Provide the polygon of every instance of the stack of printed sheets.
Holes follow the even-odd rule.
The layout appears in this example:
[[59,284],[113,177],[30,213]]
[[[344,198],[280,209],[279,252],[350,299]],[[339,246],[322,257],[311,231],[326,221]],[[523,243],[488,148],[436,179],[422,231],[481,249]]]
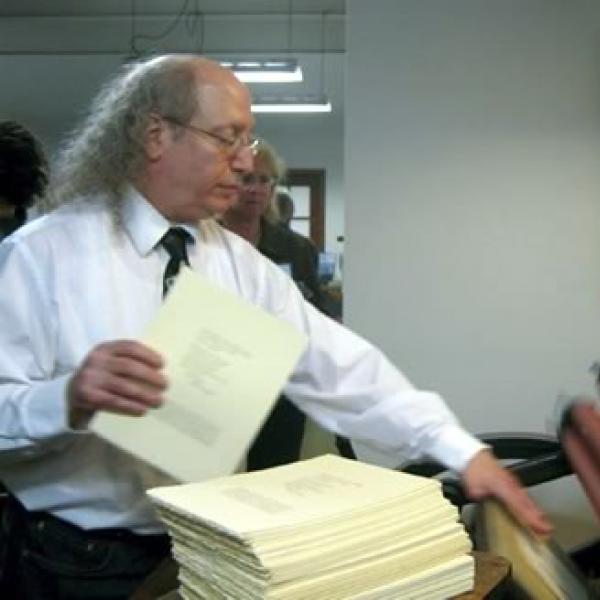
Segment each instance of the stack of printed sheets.
[[172,537],[174,558],[179,562],[180,595],[186,599],[337,599],[443,599],[473,589],[474,571],[470,540],[458,520],[457,510],[444,498],[438,481],[410,475],[329,455],[259,472],[238,474],[205,482],[152,489],[149,493]]

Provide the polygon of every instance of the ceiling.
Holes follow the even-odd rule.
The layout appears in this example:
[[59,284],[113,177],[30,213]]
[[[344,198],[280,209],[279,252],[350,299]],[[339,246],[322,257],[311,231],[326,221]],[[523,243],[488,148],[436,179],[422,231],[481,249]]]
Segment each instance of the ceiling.
[[3,83],[3,91],[0,97],[0,118],[20,119],[26,122],[45,120],[73,120],[84,108],[101,83],[132,55],[172,52],[199,52],[215,58],[268,58],[290,56],[298,59],[305,73],[305,81],[298,84],[252,84],[254,96],[303,95],[327,95],[334,106],[330,119],[341,119],[343,112],[343,77],[345,0],[105,0],[53,0],[47,3],[36,0],[3,0],[0,4],[0,73]]
[[40,2],[40,0],[4,0],[0,6],[0,16],[21,15],[93,15],[130,14],[133,5],[138,11],[150,14],[173,14],[178,12],[184,4],[189,4],[206,13],[219,13],[234,14],[251,13],[278,14],[291,12],[297,14],[326,11],[334,13],[345,14],[345,0],[199,0],[187,3],[182,0],[83,0],[76,2],[69,0],[52,0],[52,2]]

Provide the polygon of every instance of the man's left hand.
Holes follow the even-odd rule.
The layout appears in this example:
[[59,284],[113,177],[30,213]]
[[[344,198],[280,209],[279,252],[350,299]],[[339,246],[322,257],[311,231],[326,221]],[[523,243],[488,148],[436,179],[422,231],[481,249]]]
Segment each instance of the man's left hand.
[[553,527],[544,513],[528,495],[516,477],[506,470],[498,461],[489,450],[480,450],[469,462],[462,475],[462,480],[467,496],[473,500],[481,500],[487,497],[493,497],[500,501],[521,524],[527,528],[535,535],[541,538],[547,538],[552,533]]

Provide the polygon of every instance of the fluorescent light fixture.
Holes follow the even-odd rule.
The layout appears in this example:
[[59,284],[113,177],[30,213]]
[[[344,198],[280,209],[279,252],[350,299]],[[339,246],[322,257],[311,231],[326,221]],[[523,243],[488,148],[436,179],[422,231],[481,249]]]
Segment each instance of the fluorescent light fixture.
[[243,82],[250,83],[276,83],[299,82],[303,81],[303,74],[301,69],[296,60],[291,59],[275,60],[250,60],[228,61],[221,61],[221,65],[232,70],[238,79]]
[[283,97],[279,98],[273,97],[267,97],[257,98],[253,103],[251,108],[253,113],[327,113],[332,111],[332,104],[324,97],[304,97]]

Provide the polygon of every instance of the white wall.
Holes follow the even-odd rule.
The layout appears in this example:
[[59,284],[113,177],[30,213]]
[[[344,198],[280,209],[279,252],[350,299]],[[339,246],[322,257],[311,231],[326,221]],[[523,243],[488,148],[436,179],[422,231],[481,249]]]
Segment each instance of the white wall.
[[[597,342],[600,317],[600,3],[584,0],[402,0],[347,1],[346,142],[346,221],[345,316],[348,324],[382,347],[418,386],[440,390],[468,427],[475,431],[545,431],[558,392],[592,391],[592,377],[585,371],[600,354]],[[578,541],[591,521],[577,483],[568,480],[555,487],[558,493],[544,494],[543,504],[568,527],[558,533],[568,542]]]

